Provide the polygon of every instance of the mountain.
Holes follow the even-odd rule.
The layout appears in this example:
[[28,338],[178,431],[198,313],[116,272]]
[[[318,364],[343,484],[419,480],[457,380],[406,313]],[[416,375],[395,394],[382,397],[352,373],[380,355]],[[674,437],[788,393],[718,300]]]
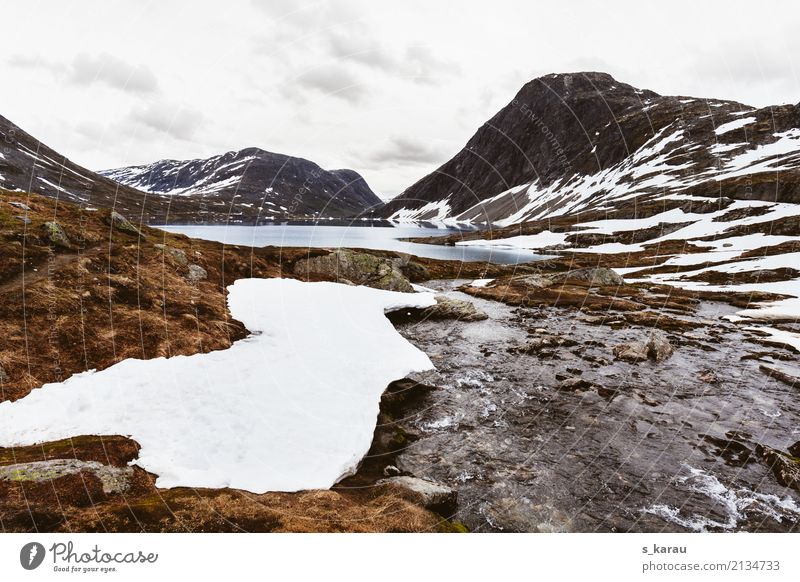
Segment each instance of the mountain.
[[143,223],[186,222],[219,223],[238,222],[251,223],[263,218],[302,218],[316,215],[338,217],[357,215],[382,203],[357,172],[346,169],[327,171],[310,161],[251,148],[210,158],[183,162],[168,160],[148,165],[124,168],[97,173],[72,162],[0,115],[0,187],[10,191],[33,192],[89,207],[112,208],[131,219]]
[[510,224],[613,207],[634,200],[648,200],[684,192],[707,197],[724,196],[776,202],[800,202],[800,107],[790,104],[757,109],[734,101],[667,96],[621,83],[605,73],[550,74],[525,84],[512,101],[484,124],[456,156],[406,190],[381,210],[382,215],[397,219],[447,219]]
[[341,217],[357,215],[382,203],[357,172],[348,169],[326,170],[308,160],[265,151],[257,148],[249,148],[208,158],[184,161],[164,160],[150,164],[101,171],[100,174],[117,182],[173,201],[182,206],[190,199],[195,209],[186,218],[194,217],[198,210],[215,212],[235,221],[254,221],[259,219],[305,217]]
[[13,191],[35,192],[50,197],[91,207],[102,207],[113,208],[132,219],[146,218],[150,214],[165,214],[168,209],[168,201],[156,199],[141,191],[120,184],[76,164],[24,131],[4,117],[0,116],[0,187]]

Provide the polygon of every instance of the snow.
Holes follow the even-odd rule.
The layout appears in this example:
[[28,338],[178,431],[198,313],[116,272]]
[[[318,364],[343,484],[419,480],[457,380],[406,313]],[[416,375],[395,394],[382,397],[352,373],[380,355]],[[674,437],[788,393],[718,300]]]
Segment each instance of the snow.
[[568,233],[554,233],[548,230],[532,235],[523,235],[507,238],[488,240],[473,240],[461,241],[454,243],[459,246],[479,246],[505,248],[539,249],[557,245],[564,244]]
[[418,220],[435,221],[442,221],[449,218],[450,206],[448,202],[449,196],[442,200],[434,202],[430,202],[419,208],[413,209],[403,209],[399,210],[390,216],[389,220],[400,222],[414,221]]
[[327,488],[354,471],[371,444],[381,394],[391,381],[433,367],[427,356],[400,336],[384,316],[385,311],[407,307],[427,307],[436,303],[432,293],[407,294],[325,282],[309,283],[286,279],[242,279],[230,286],[228,301],[232,316],[245,324],[252,334],[228,349],[204,354],[147,360],[128,359],[102,371],[80,373],[63,382],[47,384],[18,401],[0,403],[0,446],[28,445],[81,435],[128,435],[142,445],[137,465],[158,475],[157,486],[232,487],[258,492]]
[[745,118],[741,118],[721,125],[714,130],[715,134],[719,136],[729,132],[740,128],[750,124],[756,121],[756,117],[747,117]]
[[491,278],[486,278],[484,279],[479,279],[473,280],[470,284],[471,287],[485,287],[492,283],[495,279]]
[[643,246],[637,243],[629,244],[615,242],[613,243],[605,243],[584,248],[579,248],[569,249],[574,252],[595,253],[609,254],[632,253],[639,252],[645,249]]
[[771,341],[780,343],[791,346],[799,352],[800,352],[800,334],[770,327],[756,326],[745,327],[745,329],[759,332],[767,334],[767,335]]
[[737,149],[748,146],[747,142],[743,142],[744,143],[722,144],[718,143],[713,145],[709,150],[713,155],[718,155]]

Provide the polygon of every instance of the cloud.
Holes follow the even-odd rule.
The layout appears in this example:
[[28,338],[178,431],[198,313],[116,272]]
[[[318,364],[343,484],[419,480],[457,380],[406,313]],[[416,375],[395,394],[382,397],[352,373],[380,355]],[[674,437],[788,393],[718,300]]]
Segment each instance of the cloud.
[[412,46],[407,48],[405,58],[405,63],[409,71],[414,77],[414,82],[439,85],[443,77],[461,72],[461,67],[456,63],[439,57],[427,46],[422,45]]
[[36,69],[40,69],[49,71],[53,73],[62,73],[66,68],[63,64],[53,62],[45,59],[39,56],[34,56],[22,54],[15,54],[7,58],[6,62],[13,67],[31,70]]
[[195,133],[203,119],[202,113],[196,111],[168,105],[151,103],[147,106],[134,109],[130,115],[130,121],[143,126],[157,133],[164,134],[180,140],[190,140]]
[[155,93],[158,89],[158,81],[154,73],[144,65],[133,65],[106,53],[94,56],[82,53],[77,55],[73,61],[69,72],[68,81],[77,85],[89,85],[97,83],[129,93]]
[[367,28],[362,26],[362,30],[345,32],[339,31],[332,31],[328,36],[327,40],[333,57],[350,60],[369,67],[386,71],[396,70],[400,64],[397,59],[386,50],[379,42],[369,38]]
[[360,102],[368,92],[367,87],[351,72],[347,68],[337,65],[330,65],[323,67],[317,68],[302,74],[285,86],[284,94],[290,97],[298,97],[304,102],[303,93],[310,90],[329,96],[341,99],[353,104]]
[[439,164],[445,160],[447,155],[443,148],[436,145],[409,137],[395,136],[389,139],[387,143],[367,156],[366,162],[376,165],[393,164],[398,165]]

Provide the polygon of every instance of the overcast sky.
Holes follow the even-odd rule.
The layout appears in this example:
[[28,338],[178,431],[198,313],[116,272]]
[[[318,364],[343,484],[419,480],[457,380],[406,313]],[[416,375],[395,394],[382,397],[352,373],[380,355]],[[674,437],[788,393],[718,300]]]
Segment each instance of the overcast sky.
[[800,101],[798,11],[791,2],[610,2],[402,1],[398,0],[293,2],[288,0],[193,2],[46,1],[3,3],[0,113],[77,163],[96,170],[172,158],[189,160],[252,146],[311,159],[326,168],[349,167],[359,171],[381,197],[393,196],[455,154],[484,121],[508,102],[526,81],[548,73],[590,70],[609,72],[621,81],[662,93],[734,99],[757,106]]

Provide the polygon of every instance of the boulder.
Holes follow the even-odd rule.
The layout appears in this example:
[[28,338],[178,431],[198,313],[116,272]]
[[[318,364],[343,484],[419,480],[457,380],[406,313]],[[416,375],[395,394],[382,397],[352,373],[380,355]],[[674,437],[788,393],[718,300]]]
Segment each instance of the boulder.
[[53,245],[64,248],[70,248],[71,244],[69,238],[61,225],[54,221],[50,221],[43,224],[42,228],[47,241]]
[[23,203],[14,201],[8,202],[10,205],[15,207],[24,211],[30,211],[31,209],[29,206]]
[[85,471],[92,473],[101,481],[104,493],[109,494],[123,493],[129,488],[134,469],[130,467],[118,467],[102,464],[96,461],[85,461],[74,459],[52,459],[54,460],[38,461],[0,466],[0,480],[5,480],[17,482],[49,482],[62,477],[79,473]]
[[182,266],[186,266],[189,264],[187,256],[185,252],[181,249],[174,248],[164,244],[155,244],[154,247],[159,250],[160,250],[166,254],[169,254],[178,265]]
[[795,457],[800,458],[800,441],[798,441],[788,447],[787,449],[790,454]]
[[614,356],[618,359],[633,362],[645,361],[651,359],[657,362],[663,361],[671,356],[673,352],[673,348],[666,336],[659,332],[653,332],[647,340],[617,345],[613,349]]
[[457,491],[454,490],[440,483],[410,476],[396,476],[378,481],[378,484],[391,484],[402,488],[412,493],[419,501],[423,507],[436,511],[439,513],[448,514],[454,511],[457,504]]
[[413,292],[411,283],[401,270],[396,260],[345,249],[338,249],[326,255],[307,258],[296,262],[294,268],[294,274],[311,279],[330,280],[394,291]]
[[111,225],[114,230],[129,234],[136,236],[144,237],[145,235],[138,229],[126,218],[116,211],[112,211],[107,221]]
[[452,298],[442,295],[435,295],[436,304],[422,310],[422,314],[423,318],[434,319],[454,319],[467,322],[484,320],[488,318],[486,314],[476,308],[472,302],[464,300]]
[[620,286],[625,284],[624,279],[616,272],[610,268],[602,267],[595,267],[591,268],[584,268],[569,271],[552,276],[555,281],[577,281],[586,282],[592,286]]
[[651,333],[651,335],[647,344],[648,350],[648,356],[656,361],[662,361],[670,357],[674,350],[667,337],[663,333],[657,332]]
[[413,283],[420,283],[431,279],[430,273],[424,265],[411,259],[409,254],[400,258],[397,262],[402,273]]
[[190,282],[194,283],[198,282],[202,280],[206,280],[208,276],[206,269],[199,265],[195,264],[189,264],[187,278]]

